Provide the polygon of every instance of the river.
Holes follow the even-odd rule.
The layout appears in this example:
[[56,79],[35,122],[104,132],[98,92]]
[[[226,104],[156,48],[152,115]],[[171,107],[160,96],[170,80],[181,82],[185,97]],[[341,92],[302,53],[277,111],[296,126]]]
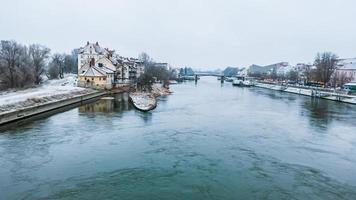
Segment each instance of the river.
[[198,83],[188,82],[170,86],[174,94],[159,99],[158,106],[154,111],[147,113],[138,112],[127,102],[127,94],[116,94],[114,100],[104,99],[39,119],[1,129],[0,140],[0,199],[176,199],[352,199],[356,199],[356,106],[258,88],[237,88],[228,83],[221,84],[214,77],[203,77]]

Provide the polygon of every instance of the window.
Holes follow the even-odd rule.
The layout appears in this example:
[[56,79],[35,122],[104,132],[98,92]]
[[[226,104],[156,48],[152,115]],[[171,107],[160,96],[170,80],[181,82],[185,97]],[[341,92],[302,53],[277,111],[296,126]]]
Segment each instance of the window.
[[86,80],[87,80],[86,76],[85,79]]
[[99,78],[99,81],[101,81],[101,78]]
[[98,63],[99,68],[100,67],[103,67],[103,64],[102,63]]
[[106,79],[107,78],[103,78],[104,82]]
[[94,81],[94,78],[91,79]]

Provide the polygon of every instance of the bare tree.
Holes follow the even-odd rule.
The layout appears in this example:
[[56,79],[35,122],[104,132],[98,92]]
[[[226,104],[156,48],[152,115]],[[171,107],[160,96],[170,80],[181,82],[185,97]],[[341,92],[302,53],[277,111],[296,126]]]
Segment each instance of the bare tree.
[[31,59],[31,63],[33,66],[34,79],[35,84],[40,84],[42,81],[42,75],[45,71],[46,59],[48,59],[50,53],[50,49],[44,46],[36,44],[33,44],[29,46],[29,54]]
[[312,68],[312,66],[311,65],[307,65],[304,70],[303,74],[305,78],[305,82],[308,83],[314,80],[315,78],[316,70]]
[[330,81],[333,87],[335,88],[337,87],[341,87],[345,84],[352,81],[353,80],[353,76],[348,76],[347,73],[348,72],[336,71],[332,76]]
[[0,56],[0,69],[2,80],[8,87],[12,88],[17,87],[19,86],[18,82],[18,78],[19,78],[18,74],[20,71],[20,67],[22,63],[20,61],[21,56],[23,56],[25,48],[21,45],[14,41],[1,41]]
[[298,81],[299,77],[298,72],[296,70],[292,70],[288,72],[287,77],[289,80],[294,81]]
[[29,49],[25,46],[24,45],[18,61],[18,65],[17,67],[18,69],[17,74],[17,78],[16,83],[17,81],[17,86],[15,87],[25,87],[32,86],[35,82],[35,78],[34,74],[35,71],[30,58]]
[[72,71],[70,72],[74,73],[78,73],[78,49],[73,49],[71,53],[73,65],[72,67]]
[[65,73],[72,73],[74,71],[75,65],[75,61],[72,56],[73,55],[65,55],[64,58],[64,69]]
[[64,64],[65,56],[62,54],[54,54],[52,57],[52,59],[49,65],[48,74],[50,79],[55,79],[59,77],[60,78],[64,78]]
[[323,53],[318,53],[315,59],[314,64],[316,67],[316,80],[324,83],[324,85],[328,84],[332,75],[335,71],[337,67],[338,58],[337,55],[330,52],[325,52]]
[[138,59],[143,62],[144,66],[147,67],[151,65],[152,65],[153,61],[153,60],[147,53],[143,52],[140,54],[139,53]]

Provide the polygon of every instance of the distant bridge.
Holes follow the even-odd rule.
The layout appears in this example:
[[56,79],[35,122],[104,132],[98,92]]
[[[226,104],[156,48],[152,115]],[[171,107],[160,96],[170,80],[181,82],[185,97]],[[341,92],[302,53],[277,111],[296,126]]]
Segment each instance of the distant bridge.
[[210,72],[196,72],[195,75],[202,76],[212,76],[219,77],[223,76],[223,74]]

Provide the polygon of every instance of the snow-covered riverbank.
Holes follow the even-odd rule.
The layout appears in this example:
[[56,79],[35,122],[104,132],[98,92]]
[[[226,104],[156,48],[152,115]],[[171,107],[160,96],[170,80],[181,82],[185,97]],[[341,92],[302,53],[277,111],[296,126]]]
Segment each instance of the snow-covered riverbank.
[[52,80],[45,80],[44,83],[37,87],[21,90],[15,90],[5,91],[0,93],[0,112],[3,112],[15,110],[26,107],[38,105],[49,102],[73,97],[74,96],[82,95],[91,93],[96,91],[89,89],[81,88],[76,86],[76,75],[72,74],[66,74],[64,79]]

